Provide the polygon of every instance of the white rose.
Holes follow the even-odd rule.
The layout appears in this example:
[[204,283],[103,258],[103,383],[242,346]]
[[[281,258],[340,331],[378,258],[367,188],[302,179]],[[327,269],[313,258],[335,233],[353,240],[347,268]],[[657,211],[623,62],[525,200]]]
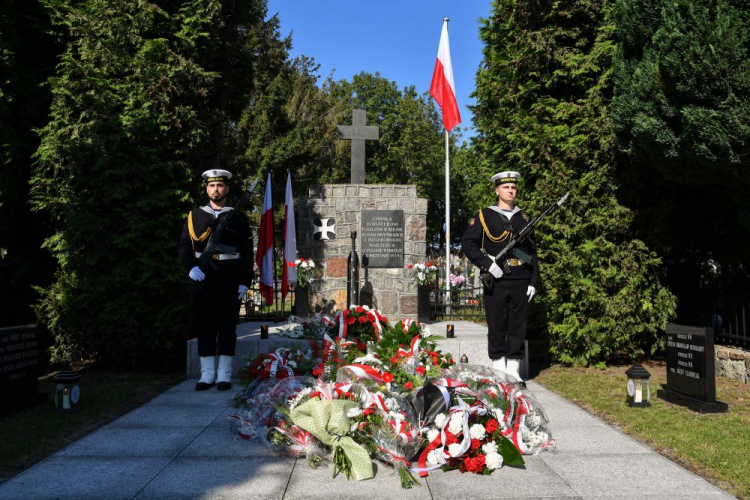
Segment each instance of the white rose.
[[485,463],[487,468],[491,470],[495,470],[501,468],[503,464],[503,458],[501,454],[495,453],[486,453],[486,459]]
[[435,424],[437,428],[442,429],[446,416],[445,414],[441,413],[435,417]]
[[429,443],[432,443],[440,434],[439,430],[434,429],[432,429],[428,431],[427,435],[427,439]]
[[481,424],[475,424],[470,427],[470,435],[472,439],[484,440],[486,434],[485,427]]
[[455,457],[459,456],[462,452],[462,448],[461,444],[457,443],[454,443],[448,446],[448,454],[453,457]]
[[490,442],[483,445],[482,446],[482,451],[487,455],[491,454],[492,453],[497,453],[497,444],[494,442]]

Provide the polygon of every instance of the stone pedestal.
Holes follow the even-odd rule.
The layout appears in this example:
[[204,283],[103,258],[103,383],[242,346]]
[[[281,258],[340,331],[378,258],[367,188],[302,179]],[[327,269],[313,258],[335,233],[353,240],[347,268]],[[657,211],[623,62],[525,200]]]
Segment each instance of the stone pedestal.
[[422,323],[428,323],[430,319],[431,312],[430,301],[430,296],[432,289],[429,285],[418,285],[418,315],[417,320]]
[[[394,210],[403,212],[403,263],[399,267],[369,268],[360,261],[360,296],[371,301],[371,306],[377,308],[393,322],[405,318],[417,319],[418,313],[417,287],[408,275],[407,265],[424,262],[426,253],[426,229],[427,199],[417,197],[416,187],[409,185],[378,185],[356,184],[352,185],[321,185],[310,188],[308,200],[300,200],[298,226],[298,251],[301,257],[311,259],[324,270],[323,276],[309,284],[311,314],[319,312],[332,314],[347,307],[346,300],[347,259],[351,248],[350,231],[355,230],[362,234],[362,212],[369,210]],[[361,240],[357,239],[357,250],[362,260]]]

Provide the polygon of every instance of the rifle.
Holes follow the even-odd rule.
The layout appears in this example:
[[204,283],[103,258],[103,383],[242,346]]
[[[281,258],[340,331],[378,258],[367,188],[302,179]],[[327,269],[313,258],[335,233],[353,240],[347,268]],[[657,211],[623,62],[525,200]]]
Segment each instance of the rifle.
[[[504,275],[510,275],[511,271],[508,259],[511,254],[520,260],[527,264],[531,263],[531,256],[520,250],[518,246],[529,238],[535,226],[542,220],[567,201],[570,193],[566,193],[560,200],[550,205],[544,212],[529,223],[516,235],[512,236],[509,242],[497,256],[493,260],[502,268]],[[492,290],[493,286],[493,276],[488,272],[480,272],[480,279],[485,289]]]
[[245,202],[253,192],[258,182],[256,178],[250,188],[246,190],[231,212],[227,214],[224,218],[220,219],[207,244],[200,256],[198,265],[200,269],[205,271],[207,266],[211,267],[214,271],[218,268],[218,264],[213,260],[213,254],[217,251],[231,254],[236,253],[236,247],[230,247],[219,242],[227,228],[230,219],[239,206]]

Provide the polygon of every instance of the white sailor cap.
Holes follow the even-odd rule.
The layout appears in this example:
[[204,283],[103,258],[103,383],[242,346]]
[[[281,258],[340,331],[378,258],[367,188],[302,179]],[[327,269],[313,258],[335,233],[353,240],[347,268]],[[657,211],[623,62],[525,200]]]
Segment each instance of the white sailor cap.
[[520,173],[513,171],[503,171],[492,176],[490,180],[495,183],[496,186],[501,184],[508,183],[516,183],[520,181],[521,177]]
[[202,176],[207,183],[214,182],[226,182],[231,179],[232,175],[229,171],[220,169],[211,169],[203,172]]

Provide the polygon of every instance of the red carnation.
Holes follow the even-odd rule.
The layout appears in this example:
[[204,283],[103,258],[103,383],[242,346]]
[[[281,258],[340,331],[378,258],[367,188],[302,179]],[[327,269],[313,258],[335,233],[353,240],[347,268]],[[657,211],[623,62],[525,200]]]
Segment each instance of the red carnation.
[[470,447],[472,451],[477,451],[482,445],[482,443],[477,439],[471,439],[471,442]]
[[347,319],[347,323],[350,325],[354,324],[356,320],[356,318],[352,316],[349,316]]
[[364,316],[362,316],[357,319],[360,321],[358,322],[363,324],[367,322],[367,318]]
[[411,390],[413,387],[413,383],[411,382],[407,382],[404,386],[407,390]]
[[415,370],[418,374],[423,375],[424,375],[426,370],[425,369],[423,366],[420,366],[415,369]]
[[361,313],[364,312],[364,308],[361,306],[357,306],[355,309],[355,310],[357,313]]
[[385,372],[382,377],[382,378],[385,383],[389,383],[392,382],[394,377],[393,374],[389,372]]
[[368,416],[374,413],[373,409],[369,408],[368,408],[363,411],[363,416]]
[[366,344],[362,342],[361,342],[357,344],[357,349],[360,351],[364,352],[366,349]]
[[494,419],[490,419],[485,425],[486,432],[489,433],[493,433],[498,427],[498,421]]
[[449,431],[445,430],[446,439],[445,440],[445,445],[446,447],[450,445],[451,444],[457,443],[458,441],[457,437],[451,433]]

